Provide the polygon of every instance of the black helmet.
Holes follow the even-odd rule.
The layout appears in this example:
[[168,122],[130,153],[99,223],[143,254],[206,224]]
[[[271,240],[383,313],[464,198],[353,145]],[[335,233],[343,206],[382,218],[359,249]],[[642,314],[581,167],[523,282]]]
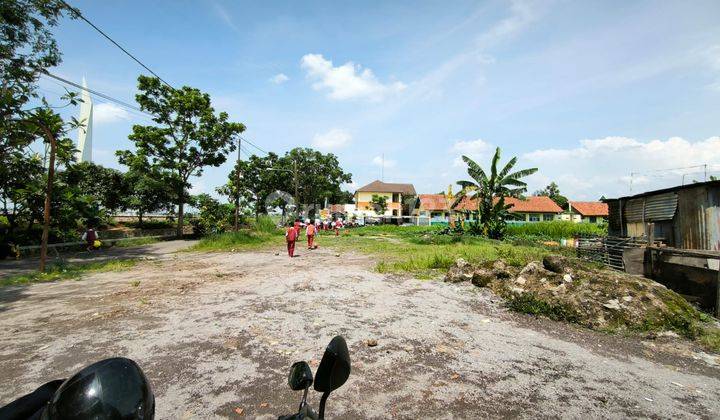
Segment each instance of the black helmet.
[[155,406],[154,397],[149,382],[138,365],[132,360],[125,358],[110,358],[93,364],[85,368],[64,382],[54,395],[42,415],[42,420],[71,419],[153,419]]

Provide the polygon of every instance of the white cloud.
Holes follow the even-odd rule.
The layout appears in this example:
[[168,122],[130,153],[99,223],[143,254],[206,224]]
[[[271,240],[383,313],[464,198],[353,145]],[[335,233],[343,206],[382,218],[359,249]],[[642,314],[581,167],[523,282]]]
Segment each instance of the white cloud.
[[130,119],[130,115],[128,111],[114,104],[108,103],[100,103],[93,107],[93,123],[107,123]]
[[707,176],[720,174],[720,137],[713,137],[700,141],[692,142],[679,137],[673,137],[666,140],[641,141],[636,139],[624,137],[607,137],[599,139],[581,140],[578,147],[570,148],[541,149],[522,154],[521,167],[536,166],[540,171],[529,179],[530,191],[541,188],[551,181],[557,182],[564,194],[573,199],[596,199],[603,195],[609,197],[633,194],[654,189],[679,185],[697,180],[704,180],[706,167],[701,166],[707,164]]
[[470,141],[458,141],[454,143],[450,150],[450,152],[456,155],[453,162],[453,166],[458,167],[463,167],[467,166],[460,156],[465,155],[474,160],[486,160],[494,148],[494,146],[487,142],[481,139]]
[[352,137],[350,133],[342,129],[335,128],[323,134],[316,134],[313,138],[312,143],[313,147],[323,150],[335,150],[348,145],[352,141]]
[[392,168],[396,166],[397,165],[397,161],[388,159],[386,157],[385,159],[381,156],[377,156],[372,159],[372,164],[376,166],[383,166],[386,168]]
[[279,73],[269,79],[270,82],[277,85],[282,84],[288,81],[289,77],[283,73]]
[[315,81],[312,86],[315,90],[328,92],[328,98],[335,100],[345,100],[364,99],[372,101],[380,101],[390,95],[403,91],[407,86],[401,82],[381,83],[370,69],[348,62],[340,66],[333,66],[332,61],[326,59],[320,54],[307,54],[301,58],[301,67],[306,71],[307,77]]

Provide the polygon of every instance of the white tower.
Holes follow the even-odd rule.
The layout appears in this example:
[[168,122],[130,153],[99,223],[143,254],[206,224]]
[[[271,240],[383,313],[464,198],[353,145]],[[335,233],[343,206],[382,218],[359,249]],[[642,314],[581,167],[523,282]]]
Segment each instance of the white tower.
[[83,102],[80,105],[80,113],[78,121],[80,122],[80,126],[78,128],[77,158],[78,162],[83,162],[85,161],[92,162],[92,134],[93,106],[91,98],[87,90],[87,86],[84,76],[83,78],[83,89],[81,93],[81,98]]

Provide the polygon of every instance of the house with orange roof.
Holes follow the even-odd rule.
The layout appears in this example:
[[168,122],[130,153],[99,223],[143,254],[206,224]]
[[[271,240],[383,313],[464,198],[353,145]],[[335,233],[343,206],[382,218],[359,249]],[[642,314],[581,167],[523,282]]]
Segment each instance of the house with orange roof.
[[418,205],[416,214],[417,216],[430,219],[430,223],[447,223],[449,217],[450,207],[450,203],[445,194],[418,194]]
[[[506,197],[504,202],[512,206],[508,210],[512,216],[511,220],[530,222],[551,221],[559,218],[560,215],[564,210],[551,199],[545,196],[529,196],[524,198]],[[458,211],[465,211],[467,220],[472,215],[468,212],[477,210],[477,202],[473,199],[463,199],[454,209]]]
[[603,223],[607,222],[609,212],[607,203],[599,202],[568,201],[568,212],[570,219],[574,222]]

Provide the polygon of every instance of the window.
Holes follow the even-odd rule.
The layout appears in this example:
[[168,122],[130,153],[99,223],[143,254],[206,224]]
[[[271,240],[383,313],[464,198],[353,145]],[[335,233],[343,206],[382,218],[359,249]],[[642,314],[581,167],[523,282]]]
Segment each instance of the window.
[[597,217],[595,216],[590,216],[589,218],[589,222],[592,223],[597,223]]
[[550,221],[554,220],[554,215],[552,214],[543,214],[543,221]]
[[400,202],[399,195],[399,193],[393,193],[392,196],[392,202],[395,203]]
[[532,222],[536,222],[540,221],[540,215],[538,214],[530,214],[529,217],[529,221]]

